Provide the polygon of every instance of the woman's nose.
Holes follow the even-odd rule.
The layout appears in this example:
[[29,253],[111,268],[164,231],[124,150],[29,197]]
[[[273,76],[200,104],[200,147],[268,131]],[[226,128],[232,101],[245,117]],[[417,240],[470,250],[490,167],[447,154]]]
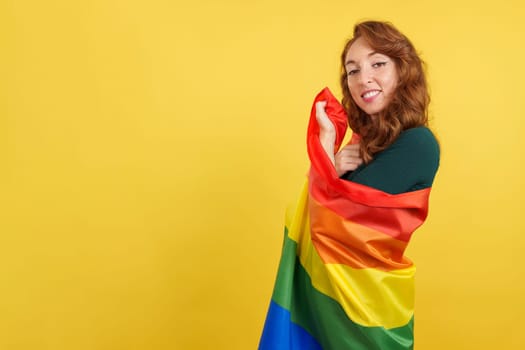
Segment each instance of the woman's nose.
[[361,72],[360,80],[363,85],[367,85],[371,83],[372,83],[373,79],[372,73],[371,71],[367,69],[363,69]]

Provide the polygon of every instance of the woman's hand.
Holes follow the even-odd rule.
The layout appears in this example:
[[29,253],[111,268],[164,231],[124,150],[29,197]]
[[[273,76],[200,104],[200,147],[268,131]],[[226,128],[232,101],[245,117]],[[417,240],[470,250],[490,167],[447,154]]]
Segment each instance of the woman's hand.
[[329,118],[325,110],[325,107],[327,102],[325,101],[320,101],[316,103],[316,117],[318,124],[320,128],[320,135],[325,134],[333,135],[334,137],[334,143],[335,141],[335,135],[336,133],[335,128],[333,124]]
[[353,171],[363,163],[363,159],[360,157],[359,148],[359,144],[354,144],[343,147],[335,156],[335,168],[337,173],[339,177],[349,171]]
[[316,103],[316,119],[320,128],[319,135],[320,142],[329,158],[334,166],[337,174],[341,176],[347,172],[355,170],[358,166],[362,164],[364,160],[360,157],[359,148],[359,144],[348,145],[344,147],[334,156],[334,147],[336,136],[335,126],[334,125],[329,118],[325,110],[326,101],[321,101]]
[[329,118],[325,110],[326,101],[320,101],[316,103],[316,119],[318,123],[320,129],[319,134],[319,139],[322,146],[333,165],[335,165],[334,150],[335,145],[336,133],[335,127]]

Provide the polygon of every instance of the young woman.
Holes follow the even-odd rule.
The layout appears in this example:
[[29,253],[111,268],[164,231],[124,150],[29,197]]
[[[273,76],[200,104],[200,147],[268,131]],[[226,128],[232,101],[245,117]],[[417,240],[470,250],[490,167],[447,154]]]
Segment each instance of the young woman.
[[389,193],[401,193],[431,186],[439,164],[439,149],[437,141],[428,127],[428,116],[427,111],[429,96],[422,62],[410,41],[389,23],[368,21],[356,25],[353,38],[345,45],[342,56],[342,69],[341,84],[344,96],[342,103],[347,114],[350,128],[361,137],[360,144],[346,146],[334,156],[332,151],[335,138],[334,129],[322,107],[324,103],[318,102],[318,118],[321,122],[320,140],[334,162],[337,172],[344,179],[373,187]]
[[[439,164],[439,146],[428,126],[427,108],[429,99],[422,63],[410,41],[389,23],[369,21],[355,25],[353,38],[345,45],[342,56],[342,106],[326,88],[315,99],[308,128],[307,143],[311,166],[306,187],[293,215],[287,217],[283,250],[278,274],[259,349],[332,349],[336,350],[413,349],[414,282],[415,266],[404,254],[412,234],[424,221],[427,215],[430,189]],[[348,126],[354,131],[350,143],[338,151]]]

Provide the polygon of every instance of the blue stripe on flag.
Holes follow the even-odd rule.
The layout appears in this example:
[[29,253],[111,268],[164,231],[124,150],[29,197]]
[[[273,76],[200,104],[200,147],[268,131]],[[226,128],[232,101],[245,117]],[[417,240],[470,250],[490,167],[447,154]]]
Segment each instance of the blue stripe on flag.
[[320,345],[310,334],[301,327],[296,324],[292,323],[290,312],[277,304],[273,301],[271,301],[258,350],[323,350]]

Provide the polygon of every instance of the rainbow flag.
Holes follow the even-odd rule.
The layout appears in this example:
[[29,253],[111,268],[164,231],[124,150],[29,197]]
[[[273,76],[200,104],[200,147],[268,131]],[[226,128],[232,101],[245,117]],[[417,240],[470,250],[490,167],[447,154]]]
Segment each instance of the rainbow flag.
[[[347,128],[347,117],[342,107],[326,87],[315,99],[308,128],[307,144],[311,165],[306,184],[294,210],[287,215],[283,248],[276,282],[259,346],[260,350],[298,350],[319,349],[334,350],[413,349],[414,307],[414,284],[415,266],[404,254],[412,234],[424,221],[427,215],[430,188],[394,195],[348,181],[339,179],[318,138],[319,129],[315,116],[315,101],[327,101],[326,111],[337,130],[336,149],[340,147]],[[353,135],[351,142],[358,142],[358,135]]]

